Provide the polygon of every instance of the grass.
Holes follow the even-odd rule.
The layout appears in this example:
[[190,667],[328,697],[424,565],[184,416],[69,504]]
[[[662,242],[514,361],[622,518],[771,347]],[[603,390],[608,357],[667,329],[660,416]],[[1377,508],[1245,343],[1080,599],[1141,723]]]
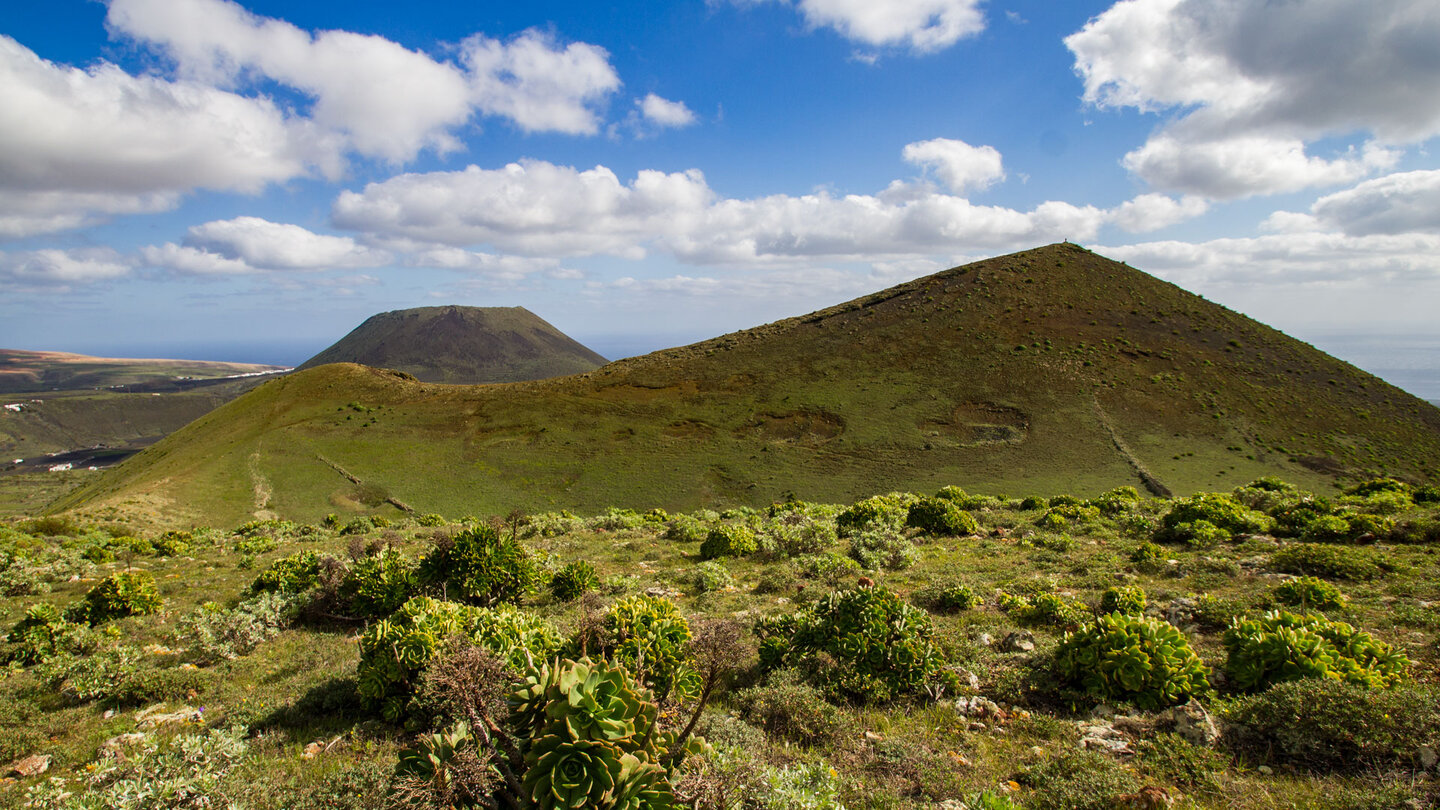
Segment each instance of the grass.
[[[1021,511],[1014,501],[977,512],[984,537],[935,538],[910,533],[920,557],[910,569],[863,573],[904,596],[935,584],[965,584],[986,600],[978,609],[932,615],[939,643],[956,665],[977,675],[980,694],[1007,707],[1008,720],[965,717],[951,702],[920,700],[879,707],[840,706],[831,730],[806,746],[767,736],[727,714],[739,689],[759,682],[751,660],[705,721],[715,739],[744,738],[761,768],[818,760],[836,769],[847,808],[918,808],[1019,785],[1013,796],[1024,807],[1114,806],[1117,793],[1154,785],[1191,808],[1347,807],[1433,805],[1433,783],[1418,781],[1408,750],[1386,763],[1363,763],[1338,771],[1309,769],[1276,753],[1222,746],[1201,756],[1182,747],[1145,748],[1135,760],[1080,751],[1078,724],[1096,701],[1052,683],[1047,660],[1065,628],[1023,625],[996,607],[995,591],[1059,593],[1093,607],[1104,589],[1120,581],[1145,588],[1151,606],[1163,613],[1202,595],[1228,610],[1256,612],[1270,607],[1276,576],[1269,557],[1289,540],[1258,537],[1201,549],[1167,546],[1157,565],[1130,564],[1129,554],[1143,539],[1123,513],[1071,528],[1069,544],[1035,528],[1042,510]],[[372,806],[409,732],[361,711],[352,695],[359,624],[301,624],[237,659],[206,668],[200,688],[171,705],[204,706],[205,726],[247,726],[251,747],[232,786],[246,807]],[[48,593],[0,598],[0,624],[7,629],[36,600],[71,605],[104,574],[130,566],[153,572],[166,603],[161,613],[119,620],[116,640],[140,649],[152,644],[174,649],[177,620],[205,601],[234,602],[267,563],[305,548],[346,556],[349,544],[389,544],[416,558],[427,551],[437,530],[400,517],[394,526],[352,538],[323,529],[277,526],[278,548],[252,558],[238,552],[229,531],[196,530],[197,543],[183,557],[146,556],[84,568],[75,582],[63,571],[45,583]],[[851,573],[832,583],[803,577],[792,560],[766,554],[722,561],[736,587],[700,594],[688,585],[700,560],[700,543],[665,540],[663,523],[604,531],[597,517],[556,536],[529,535],[525,544],[555,566],[581,558],[592,563],[602,579],[629,575],[629,593],[654,588],[681,592],[674,599],[690,617],[753,617],[783,611],[855,581]],[[1385,564],[1378,580],[1339,583],[1351,601],[1331,614],[1404,651],[1413,660],[1412,677],[1422,689],[1440,685],[1440,545],[1392,545],[1383,541],[1364,549]],[[135,730],[135,705],[107,716],[104,702],[76,704],[44,686],[37,667],[10,667],[0,684],[0,759],[40,752],[56,757],[50,776],[73,779],[86,773],[106,739]],[[49,539],[7,534],[37,564],[102,541],[102,534],[80,528]],[[569,634],[585,621],[582,603],[557,603],[542,589],[522,603]],[[1192,646],[1209,667],[1223,666],[1222,625],[1182,618]],[[1036,652],[1015,655],[983,642],[1022,629],[1035,634]],[[186,656],[164,651],[144,656],[143,666],[172,671]],[[0,785],[0,804],[17,803],[32,779]],[[1132,514],[1155,519],[1169,507],[1165,500],[1141,500]],[[1220,716],[1239,700],[1221,686],[1208,708]],[[764,513],[736,510],[727,519],[767,528]],[[302,758],[304,747],[316,741],[330,747],[316,758]],[[1434,506],[1409,508],[1400,517],[1436,516]],[[788,582],[780,591],[758,592],[762,580]],[[837,507],[813,507],[810,513],[833,520]]]
[[[158,501],[195,517],[236,523],[260,512],[313,521],[330,509],[356,510],[358,490],[384,491],[422,513],[660,505],[670,509],[764,504],[787,496],[839,502],[890,489],[928,490],[953,481],[978,491],[1094,494],[1121,485],[1140,485],[1140,468],[1175,494],[1231,487],[1268,473],[1321,489],[1334,480],[1385,473],[1419,480],[1432,475],[1440,452],[1440,409],[1273,330],[1135,270],[1069,245],[1056,245],[950,270],[820,312],[552,380],[496,386],[435,386],[356,366],[324,366],[275,381],[193,424],[55,505],[92,514],[140,517]],[[277,494],[269,504],[258,504],[255,491],[267,487]],[[355,486],[333,464],[364,482]]]

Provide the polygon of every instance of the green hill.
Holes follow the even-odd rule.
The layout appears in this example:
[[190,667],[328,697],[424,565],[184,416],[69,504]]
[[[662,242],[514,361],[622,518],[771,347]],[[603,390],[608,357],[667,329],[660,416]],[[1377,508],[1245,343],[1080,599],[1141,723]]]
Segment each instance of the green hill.
[[494,308],[443,306],[400,310],[374,315],[333,345],[298,367],[303,370],[341,361],[403,371],[426,383],[475,384],[536,380],[590,371],[607,361],[522,307]]
[[1271,473],[1312,488],[1351,475],[1433,476],[1440,456],[1440,410],[1308,345],[1157,279],[1069,244],[1059,244],[955,268],[812,314],[616,363],[573,377],[498,386],[436,386],[356,365],[326,365],[266,383],[122,464],[54,506],[97,514],[225,524],[272,513],[310,521],[327,511],[409,508],[458,516],[536,509],[760,504],[787,497],[837,502],[892,489],[931,491],[947,483],[986,493],[1091,494],[1125,484],[1178,493],[1228,488]]

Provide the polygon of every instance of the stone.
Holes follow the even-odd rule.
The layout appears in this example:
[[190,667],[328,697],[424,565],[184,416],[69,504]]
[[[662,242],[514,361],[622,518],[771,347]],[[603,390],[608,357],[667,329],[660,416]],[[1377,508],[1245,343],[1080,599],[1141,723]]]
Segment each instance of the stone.
[[978,691],[980,687],[980,681],[978,677],[974,672],[967,670],[962,670],[957,673],[962,685],[973,691]]
[[1174,800],[1163,788],[1151,785],[1144,787],[1132,794],[1122,794],[1116,798],[1125,807],[1137,810],[1164,810],[1173,806]]
[[113,753],[119,753],[122,749],[139,743],[144,741],[146,737],[145,733],[137,732],[121,734],[111,738],[101,745],[102,751]]
[[1267,765],[1261,765],[1256,769],[1259,774],[1266,776],[1272,776],[1274,773],[1274,769]]
[[1171,729],[1174,733],[1193,745],[1200,747],[1214,747],[1219,741],[1221,734],[1213,719],[1206,709],[1193,697],[1189,702],[1170,708],[1157,717],[1157,727]]
[[33,777],[44,773],[49,769],[51,762],[51,756],[36,754],[17,760],[9,765],[7,773],[16,775],[20,777]]
[[980,645],[988,647],[994,645],[994,639],[992,635],[988,633],[981,633],[977,640]]
[[1423,770],[1430,770],[1435,768],[1440,761],[1440,755],[1434,747],[1426,745],[1418,747],[1416,757]]
[[1003,710],[994,702],[981,696],[976,695],[957,698],[955,704],[956,710],[968,717],[993,718],[1003,717]]
[[883,742],[884,736],[874,731],[867,730],[863,732],[863,739],[868,742],[874,743]]
[[175,723],[203,723],[203,711],[189,706],[183,706],[178,710],[171,712],[163,711],[168,707],[164,704],[157,704],[137,712],[135,718],[138,726],[142,728],[156,728],[160,726]]
[[316,740],[309,743],[305,746],[301,755],[303,759],[311,759],[323,752],[325,748],[324,742]]
[[1035,648],[1033,633],[1025,630],[1009,633],[1001,643],[1001,651],[1007,653],[1032,652]]

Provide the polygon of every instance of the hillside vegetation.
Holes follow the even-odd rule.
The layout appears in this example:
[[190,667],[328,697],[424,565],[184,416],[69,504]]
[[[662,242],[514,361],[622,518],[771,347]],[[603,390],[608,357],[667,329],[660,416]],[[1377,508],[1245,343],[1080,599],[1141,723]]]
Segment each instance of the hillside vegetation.
[[1122,487],[1089,499],[1067,496],[1002,499],[948,487],[924,493],[893,492],[842,503],[795,502],[671,515],[660,509],[449,518],[328,517],[315,523],[268,520],[160,533],[123,523],[88,525],[50,516],[0,527],[0,753],[20,774],[0,781],[0,805],[48,808],[279,808],[564,807],[724,810],[1111,810],[1115,808],[1291,809],[1436,808],[1440,738],[1440,489],[1385,479],[1314,494],[1269,477],[1234,490],[1163,500]]
[[1234,486],[1267,474],[1323,489],[1335,480],[1384,474],[1418,480],[1432,476],[1440,456],[1440,410],[1305,344],[1134,269],[1062,243],[955,268],[806,316],[614,363],[585,374],[546,381],[472,387],[425,385],[403,375],[351,365],[320,366],[271,382],[188,426],[55,504],[97,517],[239,522],[257,516],[316,521],[326,511],[398,515],[405,509],[454,513],[659,506],[672,510],[766,504],[789,496],[837,503],[892,489],[927,491],[953,482],[979,492],[1094,495],[1121,485],[1174,495]]
[[341,362],[402,371],[421,381],[452,384],[479,384],[537,380],[589,371],[604,364],[606,359],[570,338],[523,307],[486,308],[451,305],[400,310],[374,315],[346,336],[300,366],[300,370]]

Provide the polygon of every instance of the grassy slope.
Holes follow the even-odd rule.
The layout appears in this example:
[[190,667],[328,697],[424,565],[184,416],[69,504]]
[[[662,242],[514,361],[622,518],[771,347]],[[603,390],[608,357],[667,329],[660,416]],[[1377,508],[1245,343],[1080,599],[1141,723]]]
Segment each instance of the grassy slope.
[[340,361],[400,370],[428,383],[473,384],[534,380],[585,372],[603,365],[607,361],[522,307],[492,308],[441,306],[392,311],[373,316],[335,344],[299,366],[302,370]]
[[100,358],[61,352],[39,352],[16,350],[0,350],[0,394],[142,385],[169,381],[179,377],[214,378],[276,370],[282,367],[239,363],[161,359]]
[[[1440,410],[1311,347],[1149,276],[1066,243],[953,269],[811,315],[611,364],[593,373],[540,382],[474,387],[429,386],[359,366],[327,366],[277,380],[209,415],[59,502],[56,507],[234,523],[258,512],[312,520],[328,509],[360,509],[379,490],[421,511],[453,515],[551,508],[598,509],[608,505],[690,508],[701,504],[766,503],[791,493],[808,500],[847,501],[869,492],[958,484],[977,491],[1093,494],[1118,485],[1139,483],[1137,463],[1175,493],[1230,487],[1269,473],[1317,488],[1337,472],[1366,470],[1412,477],[1430,476],[1440,453]],[[327,459],[369,486],[357,487],[326,463]]]

